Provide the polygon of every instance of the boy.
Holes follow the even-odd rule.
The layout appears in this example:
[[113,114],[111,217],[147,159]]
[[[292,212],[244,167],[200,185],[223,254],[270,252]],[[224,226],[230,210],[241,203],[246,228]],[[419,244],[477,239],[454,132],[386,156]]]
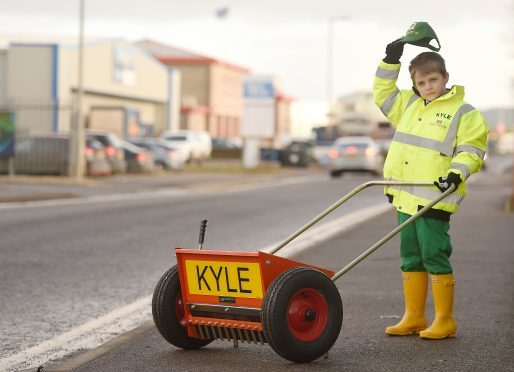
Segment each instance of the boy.
[[[466,192],[465,180],[472,174],[480,170],[483,162],[489,128],[479,111],[463,101],[465,89],[461,86],[454,86],[450,89],[445,88],[449,78],[443,57],[434,52],[423,52],[411,61],[409,69],[414,88],[407,90],[399,90],[396,85],[404,43],[398,40],[389,44],[386,49],[386,57],[379,63],[374,82],[374,101],[396,128],[384,166],[384,178],[393,181],[422,182],[434,181],[434,187],[385,187],[385,193],[389,200],[397,209],[398,224],[402,223],[454,183],[456,190],[400,232],[400,249],[405,305],[405,314],[398,324],[386,328],[385,334],[399,336],[419,333],[423,339],[441,339],[455,336],[457,326],[453,317],[454,275],[449,259],[453,248],[448,234],[450,215],[455,213]],[[431,326],[427,328],[425,305],[428,286],[428,272],[431,276],[435,310],[435,318]]]

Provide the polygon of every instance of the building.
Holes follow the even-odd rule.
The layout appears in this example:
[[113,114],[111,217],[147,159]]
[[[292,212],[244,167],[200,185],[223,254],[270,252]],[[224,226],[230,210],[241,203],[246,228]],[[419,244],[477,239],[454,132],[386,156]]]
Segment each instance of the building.
[[[158,132],[178,126],[180,77],[178,72],[163,66],[138,47],[123,41],[104,41],[100,42],[88,42],[84,47],[84,61],[82,113],[85,117],[86,127],[111,130],[123,137]],[[78,89],[78,46],[61,43],[12,43],[5,49],[0,51],[0,110],[15,112],[16,136],[69,131],[72,115],[76,110],[76,97]]]
[[276,119],[275,134],[272,145],[273,148],[280,148],[288,144],[291,140],[293,135],[292,132],[292,105],[294,98],[286,94],[279,90],[275,100],[276,108]]
[[144,40],[136,43],[166,66],[179,70],[182,78],[182,87],[180,129],[206,130],[214,137],[220,138],[241,137],[241,124],[243,112],[243,78],[250,71],[246,68],[211,57],[205,56],[150,40]]
[[357,92],[346,96],[340,97],[331,109],[331,121],[337,128],[339,133],[346,135],[369,135],[375,138],[384,139],[392,137],[394,133],[394,129],[391,124],[376,105],[374,101],[372,92]]

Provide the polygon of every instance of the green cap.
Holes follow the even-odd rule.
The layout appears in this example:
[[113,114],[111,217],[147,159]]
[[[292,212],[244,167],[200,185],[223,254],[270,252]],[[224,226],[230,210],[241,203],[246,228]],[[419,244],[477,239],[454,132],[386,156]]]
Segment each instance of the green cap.
[[[428,48],[434,51],[438,51],[442,48],[435,32],[430,25],[426,22],[416,22],[411,25],[407,31],[405,36],[397,40],[403,42],[422,47]],[[429,43],[434,39],[437,41],[437,47]]]

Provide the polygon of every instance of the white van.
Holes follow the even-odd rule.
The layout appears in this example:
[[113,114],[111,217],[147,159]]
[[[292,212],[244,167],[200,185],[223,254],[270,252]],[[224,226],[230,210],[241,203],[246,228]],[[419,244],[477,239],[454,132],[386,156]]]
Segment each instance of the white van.
[[180,150],[187,161],[194,161],[201,162],[210,158],[212,150],[211,138],[210,134],[204,131],[182,130],[174,132],[166,131],[160,137],[174,147]]

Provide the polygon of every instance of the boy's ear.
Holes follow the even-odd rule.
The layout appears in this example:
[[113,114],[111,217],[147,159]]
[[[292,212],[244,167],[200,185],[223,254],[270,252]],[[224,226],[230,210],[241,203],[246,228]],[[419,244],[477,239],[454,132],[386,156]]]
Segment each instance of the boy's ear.
[[445,73],[447,74],[444,76],[444,84],[446,85],[448,83],[449,79],[449,73]]

